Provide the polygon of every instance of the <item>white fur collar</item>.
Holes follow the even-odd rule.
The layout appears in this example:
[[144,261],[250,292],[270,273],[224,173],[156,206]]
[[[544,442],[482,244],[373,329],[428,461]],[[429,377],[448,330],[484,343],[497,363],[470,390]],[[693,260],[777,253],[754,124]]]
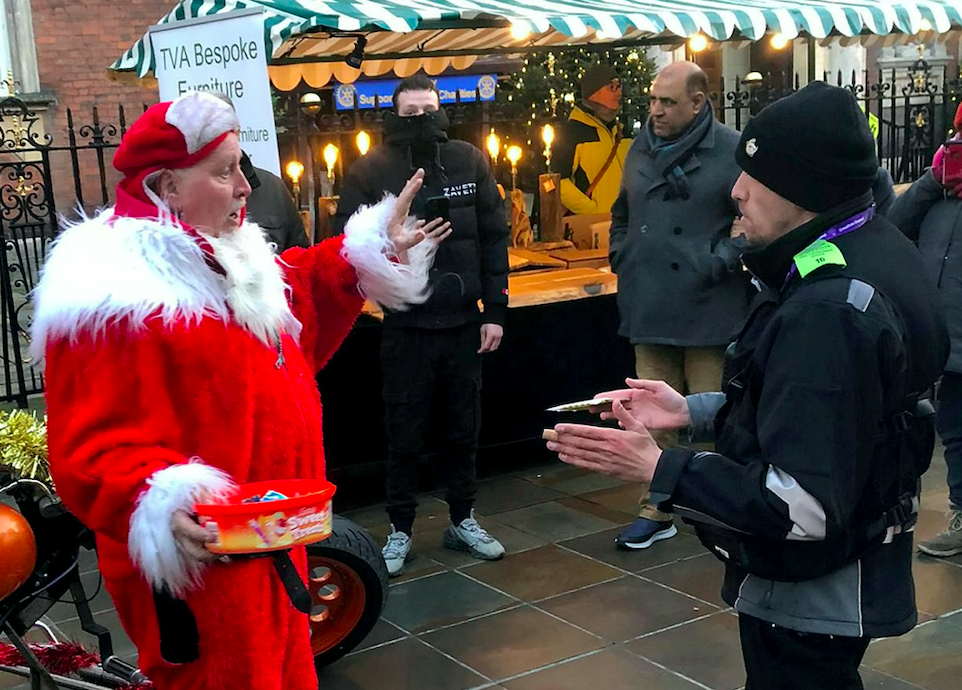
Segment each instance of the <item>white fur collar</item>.
[[50,339],[77,336],[80,332],[99,333],[117,319],[127,319],[136,326],[156,314],[168,325],[179,319],[194,323],[205,317],[235,321],[272,348],[280,331],[298,337],[301,326],[290,311],[281,271],[259,227],[248,222],[226,238],[207,238],[228,276],[220,276],[207,265],[201,248],[175,224],[154,219],[114,217],[111,207],[94,216],[64,229],[50,251],[34,296],[35,309],[32,330],[31,353],[39,362]]
[[263,342],[275,345],[279,342],[280,333],[285,332],[298,338],[302,326],[291,313],[288,299],[290,291],[284,280],[281,268],[263,232],[257,225],[245,222],[238,230],[219,237],[204,235],[214,251],[215,257],[227,273],[226,278],[220,277],[226,290],[226,300],[234,318],[239,324]]

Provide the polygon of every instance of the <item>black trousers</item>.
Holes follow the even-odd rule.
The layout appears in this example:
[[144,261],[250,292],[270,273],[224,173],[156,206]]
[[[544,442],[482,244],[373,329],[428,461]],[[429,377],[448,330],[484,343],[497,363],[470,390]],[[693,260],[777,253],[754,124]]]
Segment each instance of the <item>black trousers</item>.
[[804,633],[786,629],[744,614],[739,614],[739,626],[742,650],[747,673],[746,690],[864,690],[858,669],[869,643],[869,638],[857,638]]
[[415,519],[418,467],[421,456],[427,449],[426,438],[436,439],[441,472],[447,488],[446,499],[449,505],[452,522],[457,524],[470,515],[475,496],[475,459],[480,428],[481,359],[477,351],[480,346],[480,323],[470,323],[455,328],[433,329],[385,327],[382,332],[381,353],[386,432],[388,439],[388,460],[386,485],[388,514],[396,529],[410,534]]

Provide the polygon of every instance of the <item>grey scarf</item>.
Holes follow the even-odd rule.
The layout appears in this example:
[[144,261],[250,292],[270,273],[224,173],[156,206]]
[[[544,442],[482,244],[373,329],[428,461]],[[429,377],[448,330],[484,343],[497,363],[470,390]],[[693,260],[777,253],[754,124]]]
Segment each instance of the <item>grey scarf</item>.
[[646,135],[649,146],[648,154],[655,166],[662,168],[662,175],[668,184],[665,199],[680,198],[687,201],[690,193],[688,182],[682,166],[694,154],[695,150],[706,137],[711,128],[713,117],[713,113],[710,103],[706,102],[705,106],[688,128],[679,138],[669,141],[660,140],[654,135],[650,122],[646,127]]

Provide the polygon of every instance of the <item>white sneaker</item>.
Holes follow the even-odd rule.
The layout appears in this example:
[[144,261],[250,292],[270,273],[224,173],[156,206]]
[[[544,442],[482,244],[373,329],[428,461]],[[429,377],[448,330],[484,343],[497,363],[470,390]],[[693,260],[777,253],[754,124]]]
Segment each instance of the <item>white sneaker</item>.
[[497,560],[502,558],[505,552],[504,547],[485,530],[479,524],[474,518],[474,511],[472,510],[471,517],[465,519],[458,526],[452,525],[445,531],[443,541],[444,547],[455,550],[469,552],[476,558],[484,560]]
[[411,537],[404,533],[399,531],[394,531],[394,526],[391,525],[392,532],[388,535],[386,544],[382,549],[382,555],[388,570],[389,577],[394,577],[402,574],[404,568],[405,562],[411,559],[410,552],[412,545],[412,541]]

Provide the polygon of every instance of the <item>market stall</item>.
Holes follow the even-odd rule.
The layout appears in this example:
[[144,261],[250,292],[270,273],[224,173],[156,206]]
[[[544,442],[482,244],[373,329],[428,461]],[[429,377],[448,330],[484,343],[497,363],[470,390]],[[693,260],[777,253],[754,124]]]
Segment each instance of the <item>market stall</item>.
[[[272,77],[279,89],[302,78],[315,87],[324,85],[332,76],[343,82],[364,74],[370,76],[391,72],[403,77],[420,69],[436,75],[449,65],[464,66],[466,59],[482,55],[543,50],[554,46],[593,43],[671,43],[700,33],[714,40],[738,39],[756,41],[768,33],[779,33],[791,40],[801,34],[821,39],[834,35],[856,37],[912,36],[922,31],[944,33],[962,26],[962,4],[954,0],[858,0],[841,3],[823,0],[772,0],[763,4],[746,0],[720,0],[710,4],[682,1],[667,3],[648,0],[551,0],[532,6],[488,0],[476,0],[470,3],[421,0],[367,2],[358,0],[330,3],[319,0],[214,0],[202,3],[183,0],[158,22],[169,23],[249,8],[263,8],[264,38],[269,51]],[[148,34],[144,36],[110,67],[117,76],[147,77],[156,65]],[[344,60],[355,53],[359,36],[365,38],[360,65]]]
[[[304,83],[318,89],[333,80],[343,84],[381,75],[404,77],[421,70],[431,75],[469,67],[479,55],[523,55],[571,45],[623,47],[650,44],[680,45],[685,39],[699,34],[714,40],[754,41],[775,32],[790,40],[899,41],[923,31],[943,34],[962,27],[962,1],[863,0],[843,2],[773,0],[763,3],[740,0],[665,3],[652,0],[557,0],[531,5],[484,0],[469,3],[420,0],[369,2],[362,0],[330,3],[319,0],[184,0],[159,22],[164,25],[251,8],[260,10],[271,84],[278,90],[291,90]],[[551,420],[542,412],[547,406],[590,395],[621,382],[632,370],[631,348],[617,334],[616,279],[605,267],[604,242],[594,238],[604,219],[586,223],[588,240],[571,247],[539,252],[538,258],[515,252],[514,263],[524,269],[510,277],[511,300],[504,345],[484,361],[482,462],[513,462],[540,448],[540,428]],[[377,467],[385,456],[377,349],[381,330],[376,317],[365,316],[319,379],[325,404],[328,457],[335,482]],[[114,79],[149,80],[157,61],[148,33],[110,67]]]

